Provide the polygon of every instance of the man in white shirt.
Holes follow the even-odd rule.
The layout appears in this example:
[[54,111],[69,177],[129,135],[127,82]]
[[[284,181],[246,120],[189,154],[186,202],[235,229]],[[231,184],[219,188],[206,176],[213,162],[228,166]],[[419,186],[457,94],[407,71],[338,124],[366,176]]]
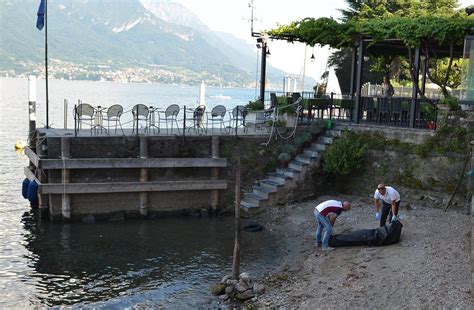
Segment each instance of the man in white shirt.
[[[393,187],[387,186],[383,183],[380,183],[377,188],[374,194],[376,213],[376,219],[380,219],[380,228],[386,224],[387,215],[389,218],[389,222],[398,220],[398,213],[400,201],[400,195]],[[381,204],[382,205],[382,209],[380,213]]]
[[[332,228],[336,220],[337,216],[341,214],[341,212],[351,210],[351,203],[347,201],[342,202],[337,200],[328,200],[319,204],[314,210],[314,214],[317,225],[316,236],[316,246],[321,246],[322,244],[322,249],[326,251],[329,250],[333,250],[333,248],[329,246],[329,240],[332,233]],[[322,233],[323,229],[325,230],[323,239],[322,237]]]

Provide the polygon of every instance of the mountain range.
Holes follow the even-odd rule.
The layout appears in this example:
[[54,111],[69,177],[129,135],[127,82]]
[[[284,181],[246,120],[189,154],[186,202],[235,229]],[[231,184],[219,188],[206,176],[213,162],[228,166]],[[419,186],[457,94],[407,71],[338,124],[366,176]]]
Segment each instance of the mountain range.
[[[57,78],[82,79],[125,79],[129,81],[143,81],[197,84],[204,80],[209,84],[223,84],[229,86],[249,86],[255,84],[256,56],[256,48],[230,34],[211,31],[200,19],[184,6],[176,2],[160,0],[48,0],[48,59],[50,76]],[[0,0],[0,75],[16,76],[34,73],[39,75],[44,74],[44,29],[40,32],[35,26],[39,0]],[[284,72],[267,65],[267,75],[270,80],[278,82],[283,80]]]

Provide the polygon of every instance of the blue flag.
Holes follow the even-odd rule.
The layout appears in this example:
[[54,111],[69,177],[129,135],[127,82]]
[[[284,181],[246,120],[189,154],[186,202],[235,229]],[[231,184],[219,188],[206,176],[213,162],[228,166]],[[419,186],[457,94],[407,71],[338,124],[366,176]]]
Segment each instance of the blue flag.
[[41,0],[40,6],[39,6],[37,14],[37,20],[36,27],[40,30],[42,30],[44,26],[45,7],[45,0]]

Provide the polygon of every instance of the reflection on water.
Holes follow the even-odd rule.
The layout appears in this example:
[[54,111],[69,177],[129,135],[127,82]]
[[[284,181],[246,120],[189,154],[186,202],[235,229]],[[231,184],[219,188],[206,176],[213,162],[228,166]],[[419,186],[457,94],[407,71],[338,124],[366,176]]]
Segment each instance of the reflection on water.
[[[209,305],[218,302],[208,294],[210,284],[231,271],[233,244],[233,218],[164,218],[144,221],[140,220],[92,224],[69,224],[39,223],[32,213],[25,213],[22,220],[25,229],[30,232],[26,239],[25,246],[30,252],[25,256],[34,272],[35,295],[30,298],[32,303],[51,306],[58,305],[88,304],[96,302],[96,306],[100,305],[133,306],[138,304],[150,306],[164,305],[171,303],[175,306]],[[278,251],[268,251],[277,247],[269,233],[244,233],[243,269],[254,268],[253,275],[259,274],[274,263],[278,256]]]

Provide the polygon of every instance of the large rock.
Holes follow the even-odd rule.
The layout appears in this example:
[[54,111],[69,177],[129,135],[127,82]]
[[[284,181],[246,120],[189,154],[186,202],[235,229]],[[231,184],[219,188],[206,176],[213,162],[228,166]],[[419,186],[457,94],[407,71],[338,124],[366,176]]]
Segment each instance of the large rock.
[[256,296],[255,295],[252,291],[253,290],[248,290],[246,291],[237,293],[235,296],[235,298],[241,301],[249,300],[250,299]]
[[213,295],[221,295],[225,293],[226,285],[227,284],[221,283],[216,283],[211,286],[210,291]]
[[265,286],[261,284],[255,283],[257,284],[254,284],[253,288],[253,292],[257,295],[262,295],[265,291]]

